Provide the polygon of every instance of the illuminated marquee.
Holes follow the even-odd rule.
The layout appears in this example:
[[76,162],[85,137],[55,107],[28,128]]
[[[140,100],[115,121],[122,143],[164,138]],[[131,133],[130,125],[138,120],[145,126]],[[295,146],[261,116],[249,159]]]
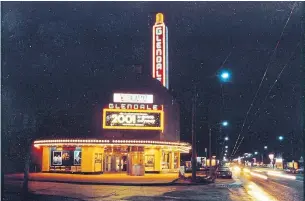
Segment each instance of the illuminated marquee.
[[104,109],[103,112],[103,128],[106,129],[112,129],[135,130],[163,130],[164,125],[163,118],[163,111],[158,111],[150,110],[152,111],[144,110],[132,110],[110,109]]
[[142,104],[122,103],[109,103],[108,108],[110,109],[114,109],[131,110],[163,110],[162,105],[148,104]]
[[153,95],[151,94],[130,94],[118,93],[114,93],[113,96],[113,102],[118,103],[137,103],[152,104],[153,102]]
[[156,22],[153,28],[153,70],[152,75],[153,73],[153,78],[155,78],[161,82],[164,87],[168,88],[168,49],[167,32],[167,28],[164,23],[164,18],[163,14],[159,13],[156,16]]

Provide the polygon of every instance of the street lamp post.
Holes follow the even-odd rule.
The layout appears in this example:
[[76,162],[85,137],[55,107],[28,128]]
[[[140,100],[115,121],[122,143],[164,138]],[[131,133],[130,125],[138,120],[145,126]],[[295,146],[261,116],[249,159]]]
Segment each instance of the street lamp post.
[[284,139],[284,137],[282,136],[278,136],[278,140],[280,141],[280,145],[279,148],[280,146],[279,150],[279,154],[282,158],[283,157],[282,146],[283,146],[282,142]]
[[211,134],[211,128],[209,128],[209,161],[210,169],[209,173],[211,174],[209,174],[211,177],[212,173],[212,156],[211,141],[212,141],[211,138],[212,137]]
[[[264,152],[262,152],[261,155],[262,160],[262,164],[264,164]],[[264,150],[267,150],[268,147],[266,146],[264,146]]]
[[[196,138],[194,132],[195,110],[194,105],[196,104],[194,103],[193,102],[193,106],[192,119],[193,119],[192,124],[192,162],[192,180],[195,181],[196,177],[196,169],[193,167],[196,167],[196,145]],[[222,70],[218,75],[221,82],[229,82],[230,80],[231,75],[229,71],[225,70]],[[211,141],[212,134],[211,133],[211,127],[209,127],[209,150],[210,168],[210,176],[211,174],[212,158]],[[227,126],[229,122],[225,121],[221,123],[223,126]],[[196,91],[196,85],[195,87],[195,93]],[[195,102],[196,102],[196,97],[194,101]]]
[[197,161],[196,150],[196,142],[195,125],[195,121],[196,103],[196,97],[197,99],[196,91],[196,87],[195,85],[194,92],[195,92],[193,97],[192,114],[192,181],[195,182],[196,180]]

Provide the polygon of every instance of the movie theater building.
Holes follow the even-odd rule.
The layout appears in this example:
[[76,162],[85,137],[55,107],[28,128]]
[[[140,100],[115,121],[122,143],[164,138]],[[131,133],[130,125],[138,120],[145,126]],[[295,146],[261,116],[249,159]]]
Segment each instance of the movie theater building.
[[186,143],[180,142],[180,113],[178,105],[166,88],[161,85],[157,80],[147,77],[140,76],[141,78],[134,79],[133,77],[126,78],[126,82],[120,86],[120,90],[114,90],[104,103],[96,108],[92,118],[96,120],[94,135],[90,138],[41,139],[34,142],[34,146],[41,151],[41,168],[43,172],[71,172],[88,173],[125,172],[130,175],[142,175],[146,173],[174,172],[180,167],[180,153],[189,153],[190,145]]
[[38,140],[34,142],[34,146],[42,151],[36,158],[42,158],[40,164],[43,172],[74,172],[87,173],[118,172],[125,171],[129,175],[144,175],[145,172],[152,172],[157,173],[174,171],[178,170],[180,163],[180,153],[189,153],[190,145],[186,143],[180,142],[180,113],[179,106],[168,89],[168,30],[164,23],[164,15],[159,12],[156,16],[156,23],[153,27],[152,33],[153,33],[152,55],[153,59],[152,70],[152,76],[146,76],[142,75],[141,70],[128,75],[129,71],[120,76],[116,75],[116,77],[121,77],[119,82],[113,81],[105,86],[111,92],[106,97],[104,93],[100,93],[100,102],[93,111],[93,129],[89,132],[82,134],[83,138],[47,139]]

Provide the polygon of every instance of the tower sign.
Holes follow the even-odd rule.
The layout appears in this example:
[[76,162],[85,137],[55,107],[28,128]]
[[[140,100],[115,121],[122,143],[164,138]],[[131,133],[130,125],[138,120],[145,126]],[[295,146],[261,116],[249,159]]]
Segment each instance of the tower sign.
[[152,57],[153,63],[153,69],[152,73],[153,77],[154,78],[161,82],[164,87],[169,88],[168,73],[168,32],[167,28],[164,23],[164,17],[162,13],[158,13],[156,16],[156,21],[154,26],[153,27],[153,59]]

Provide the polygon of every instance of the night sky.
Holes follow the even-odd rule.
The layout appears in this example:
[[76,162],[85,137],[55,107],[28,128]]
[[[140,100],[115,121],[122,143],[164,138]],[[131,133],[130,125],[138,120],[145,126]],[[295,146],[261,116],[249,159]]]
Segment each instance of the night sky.
[[[204,147],[208,147],[208,135],[207,122],[214,125],[222,120],[229,120],[229,127],[222,130],[222,135],[230,136],[229,147],[230,154],[241,130],[246,114],[261,81],[263,75],[270,62],[268,70],[240,136],[245,138],[239,149],[242,153],[262,150],[264,145],[268,145],[268,150],[275,150],[280,145],[275,136],[283,135],[285,139],[283,143],[284,152],[291,152],[291,144],[297,147],[302,147],[301,111],[300,107],[301,87],[301,45],[297,46],[301,40],[301,2],[234,2],[102,2],[2,2],[2,128],[4,141],[7,145],[17,140],[16,136],[22,137],[23,129],[31,126],[24,126],[24,113],[34,117],[38,122],[37,111],[41,112],[41,117],[63,108],[82,107],[78,102],[88,95],[86,84],[93,80],[101,80],[94,90],[107,91],[107,85],[102,83],[110,83],[109,74],[113,75],[134,64],[143,65],[145,75],[151,73],[151,61],[152,29],[157,11],[164,13],[169,32],[169,71],[170,89],[176,96],[181,105],[181,140],[191,142],[191,99],[193,85],[197,83],[198,97],[196,129],[199,155],[204,155]],[[221,85],[216,75],[221,68],[229,69],[232,74],[231,82]],[[285,65],[287,65],[269,95],[268,91]],[[219,131],[213,130],[213,146],[220,135]],[[289,19],[275,53],[274,51],[288,18]],[[300,150],[295,149],[295,153],[299,158]],[[114,81],[119,83],[119,77]],[[259,107],[260,111],[255,115]]]

